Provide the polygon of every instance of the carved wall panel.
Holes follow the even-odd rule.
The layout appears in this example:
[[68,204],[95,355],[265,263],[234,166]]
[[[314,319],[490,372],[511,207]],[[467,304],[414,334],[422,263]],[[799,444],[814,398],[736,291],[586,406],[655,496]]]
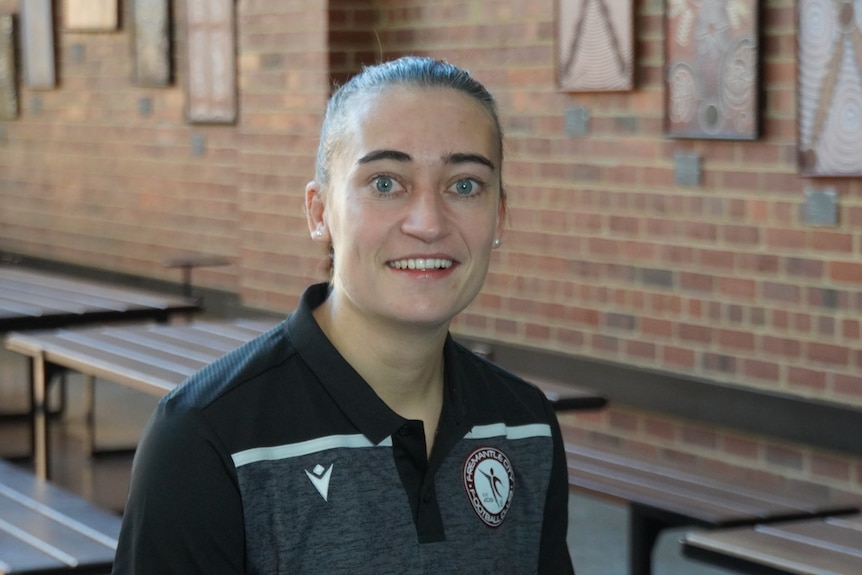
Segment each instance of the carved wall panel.
[[64,0],[63,7],[63,21],[64,29],[71,31],[109,31],[116,30],[118,25],[118,7],[117,0]]
[[18,112],[17,77],[15,57],[15,20],[13,15],[0,15],[0,120],[11,120],[17,118]]
[[20,3],[21,28],[24,76],[26,85],[32,88],[54,88],[56,83],[52,0],[27,0]]
[[570,91],[608,91],[631,90],[634,85],[634,45],[632,0],[557,0],[557,77],[559,89]]
[[235,17],[233,0],[187,0],[188,54],[187,114],[190,122],[213,123],[230,123],[236,120]]
[[754,0],[666,0],[665,11],[665,109],[665,128],[668,135],[674,137],[732,139],[756,139],[759,132],[759,83],[758,2]]
[[862,3],[843,0],[798,0],[798,106],[799,166],[801,173],[814,176],[862,176]]
[[170,84],[172,78],[170,36],[170,17],[168,0],[133,0],[133,15],[135,67],[135,82],[140,85],[147,86],[165,86]]

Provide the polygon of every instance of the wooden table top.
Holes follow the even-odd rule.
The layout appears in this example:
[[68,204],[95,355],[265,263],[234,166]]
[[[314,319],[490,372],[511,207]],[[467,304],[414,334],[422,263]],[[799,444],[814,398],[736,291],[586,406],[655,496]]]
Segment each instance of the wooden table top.
[[802,520],[749,527],[687,533],[683,541],[685,555],[699,560],[749,573],[800,575],[851,575],[862,574],[862,514]]
[[17,330],[45,329],[89,322],[109,321],[119,319],[152,319],[165,322],[171,313],[193,312],[200,309],[200,304],[191,298],[166,295],[146,290],[119,286],[15,266],[0,266],[0,334]]
[[[48,362],[157,395],[162,395],[208,364],[274,326],[277,322],[272,320],[239,319],[231,321],[195,321],[183,324],[122,325],[105,327],[81,327],[48,331],[14,333],[6,338],[6,347],[12,351],[35,357],[40,355]],[[577,387],[545,382],[536,382],[558,410],[599,408],[605,405],[606,399],[601,395]]]

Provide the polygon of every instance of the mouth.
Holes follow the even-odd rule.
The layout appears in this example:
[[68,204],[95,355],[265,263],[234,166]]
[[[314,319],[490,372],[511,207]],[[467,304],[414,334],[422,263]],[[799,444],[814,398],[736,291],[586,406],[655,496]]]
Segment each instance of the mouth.
[[454,263],[452,260],[443,258],[412,258],[408,259],[393,260],[386,263],[391,268],[399,270],[418,270],[422,271],[433,270],[442,270],[449,269]]

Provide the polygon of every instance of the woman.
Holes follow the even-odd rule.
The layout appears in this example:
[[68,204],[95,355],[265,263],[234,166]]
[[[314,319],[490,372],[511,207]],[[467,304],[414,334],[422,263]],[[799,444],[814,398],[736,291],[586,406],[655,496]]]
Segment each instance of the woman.
[[330,100],[322,129],[315,179],[306,186],[307,217],[311,238],[328,246],[332,260],[331,281],[307,289],[298,308],[280,326],[202,370],[162,400],[149,424],[137,452],[114,573],[301,573],[352,574],[573,573],[566,545],[567,488],[565,455],[553,410],[539,390],[455,344],[448,331],[451,320],[473,300],[484,282],[492,249],[498,246],[505,207],[501,178],[502,136],[493,98],[481,85],[456,66],[426,58],[408,57],[366,69],[338,90]]

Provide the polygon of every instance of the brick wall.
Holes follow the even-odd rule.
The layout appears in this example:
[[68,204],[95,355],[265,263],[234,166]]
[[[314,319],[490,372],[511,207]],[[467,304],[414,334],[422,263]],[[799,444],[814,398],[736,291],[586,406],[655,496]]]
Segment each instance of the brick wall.
[[[763,102],[761,137],[755,142],[669,139],[663,135],[663,1],[635,0],[636,89],[615,94],[562,93],[554,88],[554,0],[330,0],[238,0],[237,5],[239,120],[235,126],[191,125],[184,120],[184,2],[173,2],[176,83],[161,89],[141,88],[131,83],[130,0],[122,0],[123,27],[116,32],[96,34],[57,33],[59,87],[44,92],[21,88],[21,118],[0,125],[0,250],[169,279],[177,274],[160,266],[163,257],[185,250],[234,257],[236,265],[196,272],[195,283],[238,292],[246,306],[289,311],[305,284],[322,277],[323,252],[309,240],[303,214],[303,187],[312,174],[319,120],[332,80],[342,80],[362,64],[411,52],[447,58],[468,68],[498,96],[507,140],[504,179],[509,198],[509,225],[483,293],[454,326],[460,333],[764,389],[862,406],[862,184],[858,178],[800,178],[796,164],[795,1],[763,0],[761,36]],[[804,226],[799,215],[808,185],[835,187],[840,201],[839,225],[824,228]],[[674,156],[683,151],[701,156],[702,185],[681,187],[674,182]],[[573,105],[589,111],[588,136],[567,136],[564,114]],[[17,12],[16,0],[0,0],[0,13]],[[854,482],[862,472],[847,462]]]
[[328,51],[327,44],[328,16],[325,2],[298,0],[262,0],[238,3],[239,64],[241,116],[239,123],[239,188],[241,252],[240,257],[240,293],[245,304],[262,309],[286,311],[294,307],[303,288],[313,280],[325,277],[319,269],[325,255],[309,238],[304,212],[304,186],[313,176],[319,125],[329,92]]
[[[234,126],[193,126],[185,123],[182,85],[184,78],[183,10],[173,2],[176,83],[168,88],[145,88],[134,85],[129,18],[131,1],[121,2],[123,29],[110,33],[73,33],[62,30],[62,2],[54,2],[57,88],[37,91],[20,85],[20,119],[0,123],[0,249],[80,264],[150,276],[178,279],[176,270],[165,270],[160,263],[166,257],[185,250],[236,256],[239,248],[237,181],[238,132]],[[238,278],[226,267],[206,277],[215,286],[235,291]],[[17,2],[0,1],[0,13],[17,13]],[[199,155],[195,144],[204,144]]]

